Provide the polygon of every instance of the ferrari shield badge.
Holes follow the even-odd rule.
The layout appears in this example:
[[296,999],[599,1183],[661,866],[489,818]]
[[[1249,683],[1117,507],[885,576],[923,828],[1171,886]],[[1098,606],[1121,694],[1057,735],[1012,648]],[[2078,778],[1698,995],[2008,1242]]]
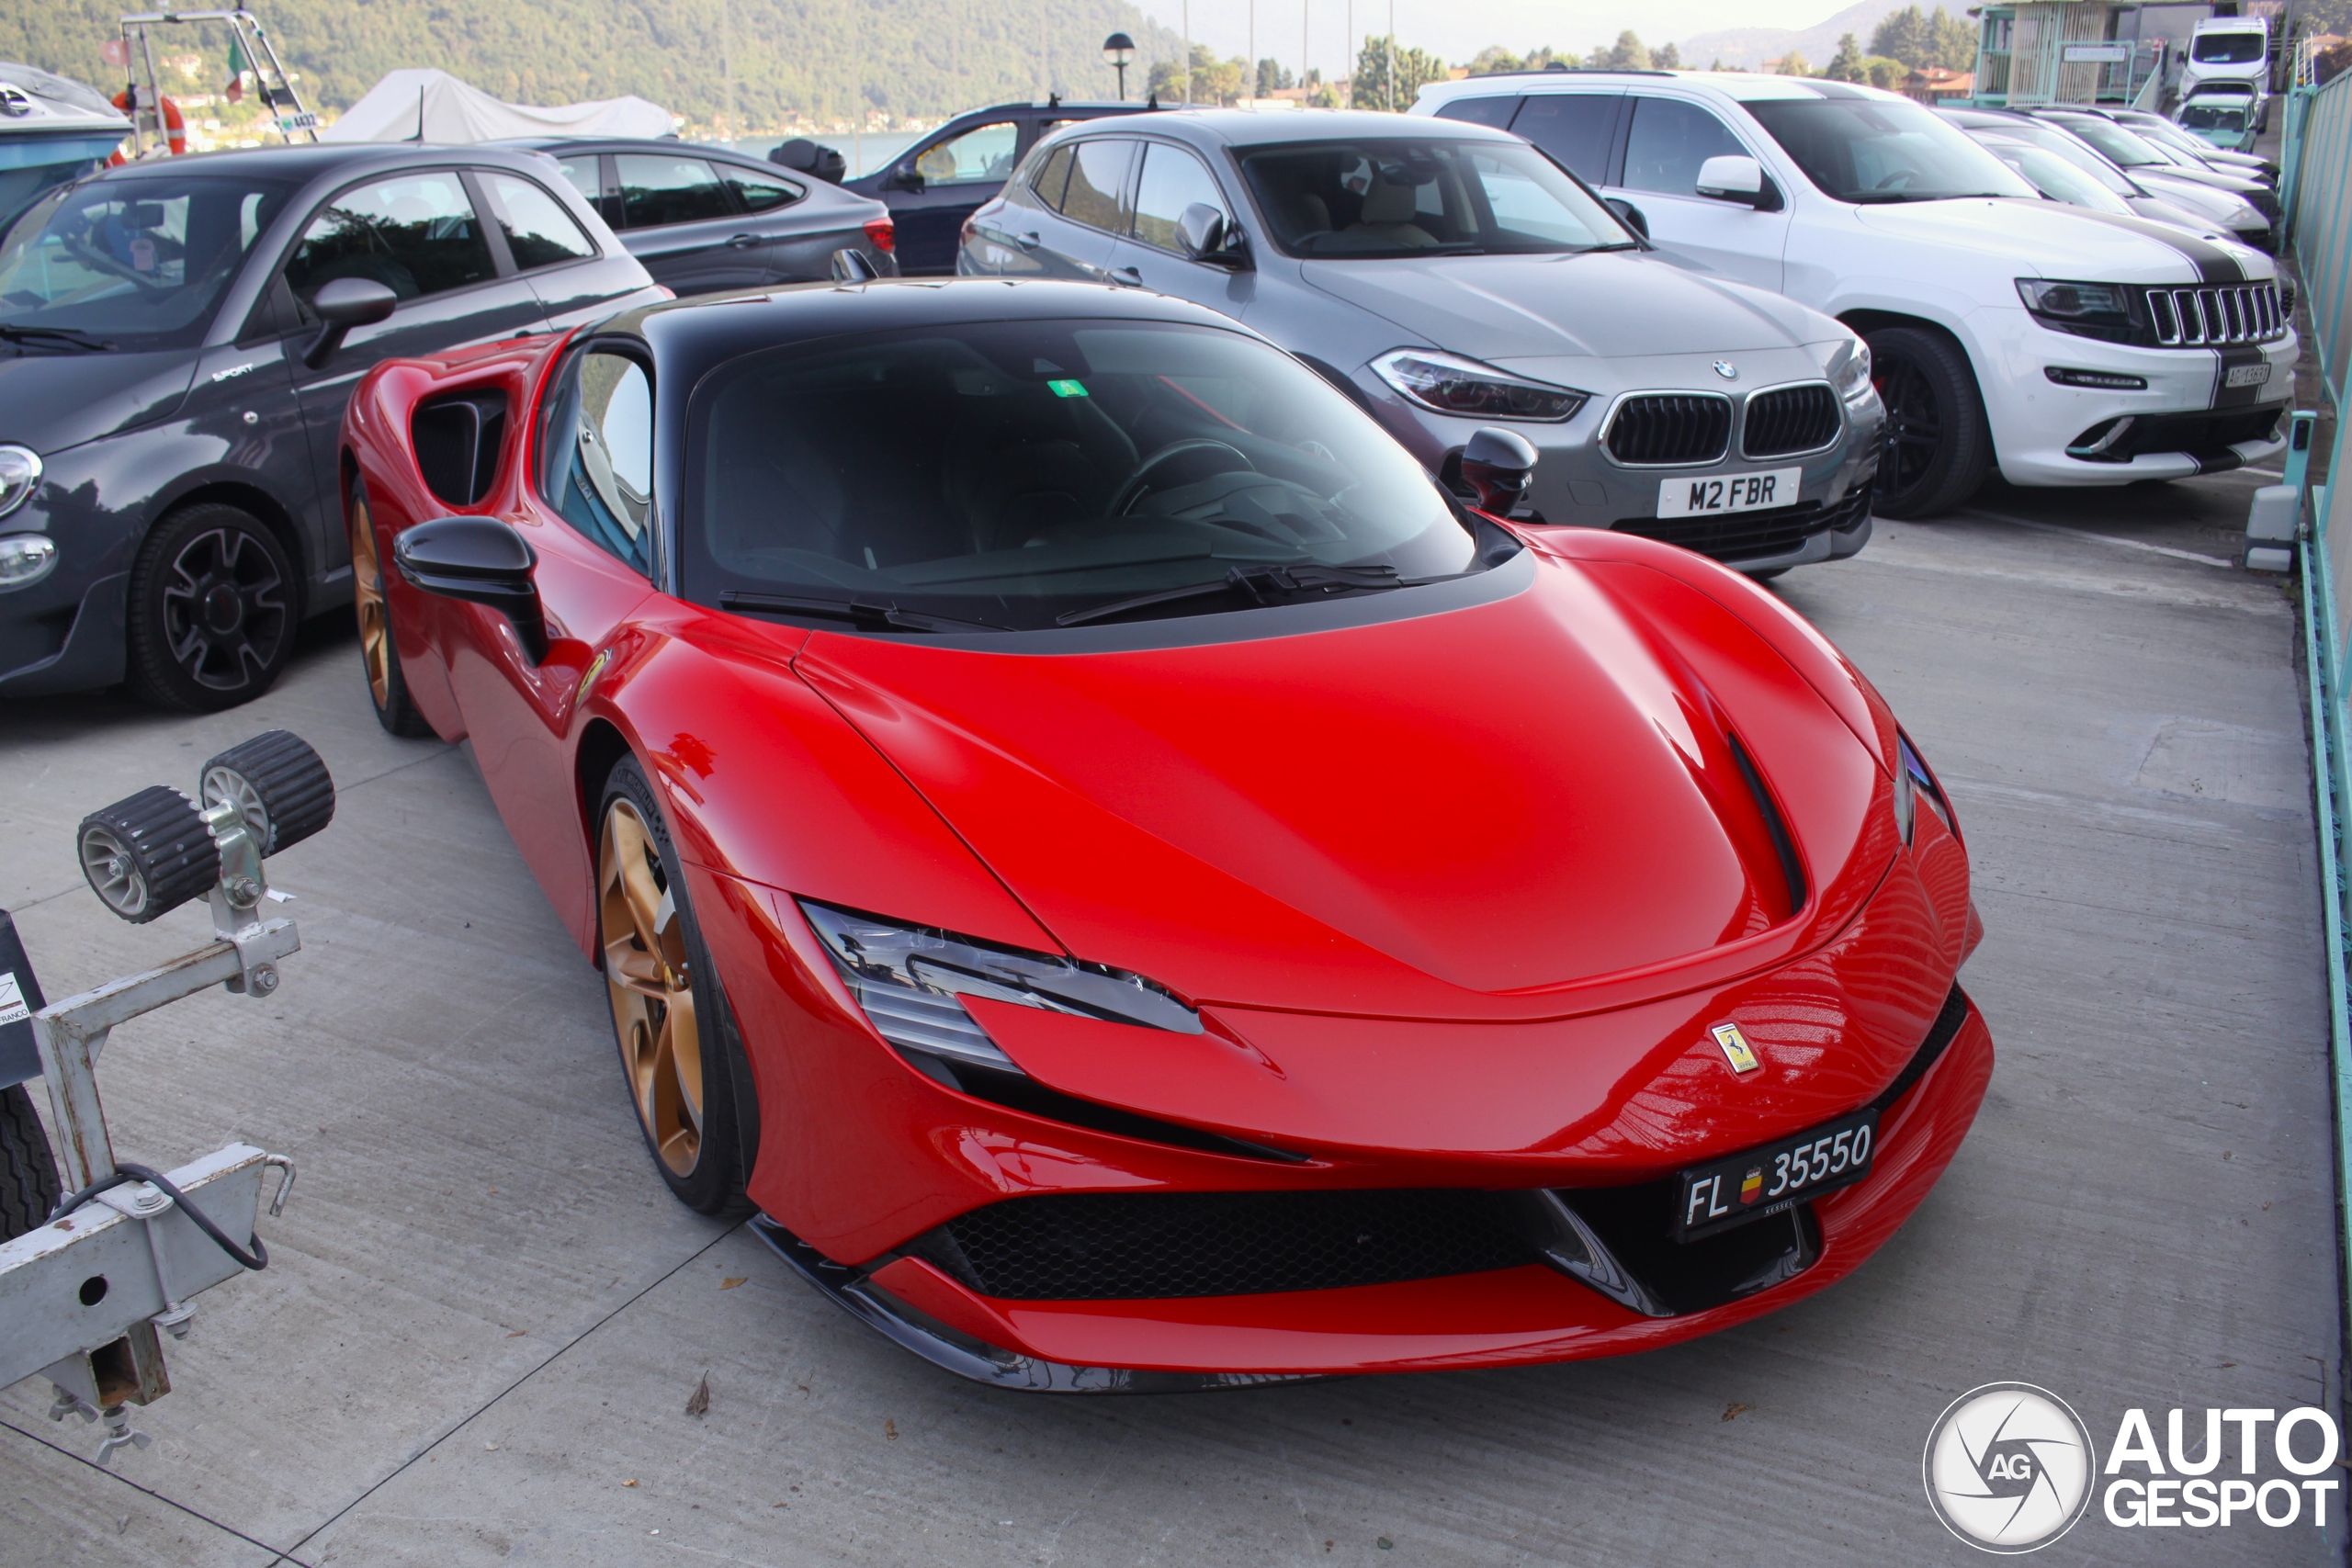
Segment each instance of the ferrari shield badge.
[[1734,1072],[1741,1076],[1760,1069],[1760,1063],[1736,1023],[1725,1022],[1713,1027],[1710,1032]]

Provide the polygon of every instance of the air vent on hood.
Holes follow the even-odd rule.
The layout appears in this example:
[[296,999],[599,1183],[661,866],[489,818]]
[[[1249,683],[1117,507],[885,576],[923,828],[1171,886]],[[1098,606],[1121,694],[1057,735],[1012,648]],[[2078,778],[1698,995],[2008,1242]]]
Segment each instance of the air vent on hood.
[[1601,441],[1609,452],[1619,463],[1633,466],[1666,466],[1709,463],[1720,460],[1727,452],[1733,411],[1729,397],[1713,393],[1642,394],[1623,399],[1611,415]]

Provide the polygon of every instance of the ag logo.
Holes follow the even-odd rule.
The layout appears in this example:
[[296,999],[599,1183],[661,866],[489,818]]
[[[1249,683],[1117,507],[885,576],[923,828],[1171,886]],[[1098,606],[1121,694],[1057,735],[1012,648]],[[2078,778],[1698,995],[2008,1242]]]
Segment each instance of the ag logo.
[[2080,1518],[2088,1505],[2097,1460],[2086,1428],[2068,1405],[2041,1387],[2003,1382],[1972,1390],[1946,1409],[1931,1429],[1923,1457],[1923,1477],[1928,1499],[1939,1519],[1963,1541],[1991,1552],[2009,1555],[2033,1551],[2061,1538]]

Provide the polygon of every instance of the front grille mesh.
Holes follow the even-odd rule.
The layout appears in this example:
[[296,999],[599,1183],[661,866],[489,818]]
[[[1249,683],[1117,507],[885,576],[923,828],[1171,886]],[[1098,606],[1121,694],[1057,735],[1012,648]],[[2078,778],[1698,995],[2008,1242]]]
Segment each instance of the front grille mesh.
[[1833,444],[1842,426],[1836,393],[1826,384],[1815,383],[1760,391],[1748,398],[1742,438],[1743,454],[1751,459],[1813,451]]
[[1519,1266],[1538,1260],[1495,1194],[1460,1189],[1263,1192],[1056,1194],[1007,1200],[965,1213],[909,1248],[986,1296],[1016,1300],[1108,1300],[1220,1296],[1317,1290],[1434,1278]]
[[1619,405],[1604,441],[1611,454],[1622,464],[1646,466],[1688,464],[1719,461],[1727,450],[1733,413],[1729,398],[1713,394],[1645,394],[1627,398]]
[[2166,346],[2203,346],[2224,344],[2274,341],[2286,335],[2287,319],[2275,284],[2244,286],[2148,289],[2146,297],[2151,323],[2159,344]]

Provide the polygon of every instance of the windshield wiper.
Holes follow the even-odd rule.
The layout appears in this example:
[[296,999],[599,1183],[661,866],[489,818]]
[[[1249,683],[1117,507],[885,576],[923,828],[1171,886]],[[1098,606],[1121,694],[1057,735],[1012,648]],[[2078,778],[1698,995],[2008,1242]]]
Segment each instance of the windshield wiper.
[[956,629],[1010,630],[993,623],[904,611],[894,604],[746,592],[729,590],[721,592],[721,604],[729,609],[749,612],[819,617],[848,621],[861,629],[929,632]]
[[1334,589],[1386,589],[1410,585],[1400,580],[1394,566],[1331,567],[1306,566],[1250,569],[1232,568],[1223,579],[1131,597],[1057,616],[1057,625],[1067,626],[1114,616],[1130,610],[1224,592],[1244,593],[1261,606],[1269,603],[1268,592],[1283,593]]
[[1624,241],[1601,243],[1587,247],[1576,254],[1589,254],[1644,249],[1643,243],[1638,241]]
[[74,329],[54,327],[25,326],[0,323],[0,339],[21,345],[36,343],[57,343],[94,351],[113,351],[118,345],[111,341],[103,340]]

